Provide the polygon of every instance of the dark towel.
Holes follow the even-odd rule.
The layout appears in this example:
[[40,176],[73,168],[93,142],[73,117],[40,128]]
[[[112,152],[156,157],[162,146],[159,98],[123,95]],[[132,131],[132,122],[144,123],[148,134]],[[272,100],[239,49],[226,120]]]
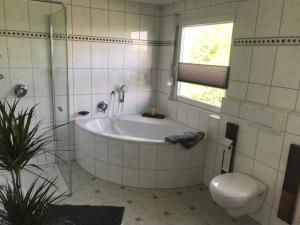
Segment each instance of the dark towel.
[[204,132],[197,132],[187,131],[185,132],[184,132],[166,137],[165,140],[170,143],[175,144],[179,143],[187,149],[189,149],[194,146],[200,141],[204,138],[205,134]]

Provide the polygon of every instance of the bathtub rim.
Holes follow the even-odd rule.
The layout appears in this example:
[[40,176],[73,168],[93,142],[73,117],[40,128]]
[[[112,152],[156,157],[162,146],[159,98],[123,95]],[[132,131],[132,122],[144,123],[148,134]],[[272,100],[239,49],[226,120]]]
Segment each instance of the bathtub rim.
[[[169,143],[167,142],[163,139],[164,140],[159,140],[143,138],[129,136],[123,135],[116,135],[108,133],[101,133],[93,131],[87,128],[85,125],[87,122],[99,120],[104,119],[111,118],[113,117],[102,117],[98,118],[92,118],[77,120],[75,120],[75,125],[79,126],[82,130],[83,129],[89,133],[116,140],[121,140],[127,142],[137,143],[154,144],[165,144]],[[195,131],[200,131],[187,125],[171,119],[170,118],[166,118],[159,120],[158,119],[142,117],[142,115],[140,114],[135,114],[137,115],[132,115],[120,116],[120,119],[125,119],[129,120],[135,118],[140,118],[144,119],[147,123],[147,119],[148,120],[150,124],[150,121],[155,121],[159,122],[154,124],[158,124],[165,125],[170,124],[174,125],[174,124],[179,126],[188,128],[188,129],[197,132]]]

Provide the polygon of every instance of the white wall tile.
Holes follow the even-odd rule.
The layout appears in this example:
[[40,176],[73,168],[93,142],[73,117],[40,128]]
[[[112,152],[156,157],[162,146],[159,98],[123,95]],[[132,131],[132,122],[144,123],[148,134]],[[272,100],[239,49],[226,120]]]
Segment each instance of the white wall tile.
[[91,0],[72,0],[72,5],[80,6],[85,7],[90,7],[91,5]]
[[96,176],[101,178],[103,179],[107,179],[108,167],[107,163],[105,163],[101,161],[96,160],[95,167],[95,172]]
[[141,8],[139,3],[135,2],[126,1],[125,4],[125,12],[131,13],[140,14],[140,8]]
[[276,52],[276,47],[266,46],[258,46],[253,48],[253,54],[251,68],[250,78],[250,82],[262,84],[269,85],[271,84],[274,67],[274,64]]
[[156,167],[157,150],[157,146],[156,145],[148,144],[141,144],[140,147],[140,168],[143,169],[155,169]]
[[122,167],[113,165],[108,165],[108,181],[110,181],[114,183],[121,184],[122,184]]
[[152,74],[151,72],[153,71],[149,70],[145,70],[145,69],[143,70],[139,70],[138,85],[138,91],[151,91],[151,85],[152,87],[151,83],[152,79],[151,78]]
[[93,8],[108,9],[108,1],[110,0],[91,0],[91,7]]
[[137,92],[138,88],[138,85],[139,73],[137,69],[125,69],[124,72],[124,85],[125,83],[128,87],[128,92]]
[[252,52],[252,47],[242,47],[238,46],[240,47],[233,47],[232,50],[232,55],[230,65],[231,63],[230,78],[230,79],[238,81],[248,82],[249,78],[251,60]]
[[156,187],[159,188],[169,188],[173,187],[172,179],[173,173],[173,171],[171,170],[160,170],[162,171],[157,171],[156,176]]
[[179,144],[178,143],[175,147],[174,156],[174,169],[185,169],[189,168],[190,164],[191,155],[191,151],[186,151],[186,149],[182,146]]
[[200,111],[196,109],[190,107],[188,110],[188,117],[187,124],[192,127],[196,129],[200,128],[199,127],[200,121]]
[[10,67],[19,68],[31,68],[32,66],[31,58],[31,54],[30,39],[16,38],[8,38],[7,41],[8,46],[9,64]]
[[122,166],[123,151],[122,150],[122,142],[115,141],[111,140],[108,140],[108,162],[115,165]]
[[227,94],[230,98],[231,97],[244,100],[246,98],[247,84],[247,83],[235,81],[231,81],[230,80],[229,85],[227,92]]
[[109,47],[109,68],[115,68],[113,69],[122,68],[124,67],[124,49],[125,51],[124,45],[118,44],[110,44]]
[[273,87],[272,86],[271,91],[269,103],[272,106],[288,109],[293,110],[295,107],[297,95],[297,91],[295,90],[283,88]]
[[281,35],[285,36],[286,35],[300,35],[300,25],[299,27],[300,21],[300,17],[299,13],[300,5],[299,1],[295,0],[286,0],[284,6],[282,20],[280,34]]
[[188,185],[196,185],[200,183],[202,183],[203,177],[203,168],[201,167],[196,167],[198,168],[193,168],[189,170],[188,181]]
[[256,29],[256,36],[259,37],[265,37],[275,36],[279,34],[279,30],[281,21],[281,16],[283,4],[283,0],[264,0],[260,2],[257,22]]
[[125,10],[125,1],[121,0],[109,0],[109,10],[120,11],[124,12],[123,11]]
[[108,11],[106,10],[95,9],[91,9],[91,35],[95,36],[108,37]]
[[72,18],[73,30],[73,34],[80,35],[90,35],[91,33],[91,18],[90,9],[81,7],[73,6],[72,9]]
[[9,70],[7,69],[0,69],[0,74],[1,74],[5,77],[1,80],[0,85],[0,98],[2,98],[10,96],[11,92],[11,88],[10,79]]
[[216,157],[217,149],[217,144],[216,142],[209,139],[207,141],[206,147],[205,162],[205,166],[210,169],[213,170],[214,170]]
[[157,148],[157,169],[173,169],[174,165],[174,147],[169,144],[159,144]]
[[241,120],[240,118],[239,123],[239,137],[237,141],[237,151],[251,158],[254,158],[256,144],[258,132],[257,128],[251,127],[246,120]]
[[185,123],[186,124],[188,120],[188,107],[186,107],[186,106],[182,104],[178,104],[177,116],[177,120],[182,123]]
[[208,7],[209,7],[211,2],[209,1],[211,0],[197,0],[197,8]]
[[109,35],[110,37],[114,37],[123,38],[124,36],[124,13],[120,12],[109,11]]
[[77,41],[73,42],[73,67],[76,68],[91,68],[91,43],[87,42],[75,42]]
[[5,19],[4,15],[5,17],[4,10],[4,1],[2,0],[0,0],[0,29],[4,29],[6,27],[5,23]]
[[244,155],[239,153],[240,152],[236,152],[235,155],[234,162],[234,166],[233,168],[234,172],[239,172],[251,175],[253,167],[254,160]]
[[33,71],[33,79],[34,95],[37,96],[51,96],[51,78],[50,71],[46,69],[36,69],[34,70]]
[[94,42],[92,43],[91,44],[92,64],[92,68],[108,68],[109,62],[108,55],[109,53],[108,48],[109,50],[109,45],[106,43],[102,43]]
[[139,177],[139,187],[146,188],[154,188],[155,186],[155,181],[156,183],[155,177],[156,179],[155,172],[154,170],[140,170]]
[[124,143],[123,146],[123,167],[135,168],[139,168],[139,144],[128,143]]
[[151,104],[151,92],[139,92],[138,95],[138,100],[137,113],[142,114],[140,113],[148,112]]
[[128,168],[123,168],[122,184],[125,185],[130,186],[134,186],[134,187],[138,186],[138,184],[139,174],[138,169]]
[[185,3],[185,11],[187,11],[192,10],[197,8],[197,1],[195,0],[186,0]]
[[125,13],[125,38],[139,39],[140,37],[139,29],[140,23],[140,15],[128,13]]
[[173,177],[173,187],[177,187],[175,188],[182,187],[186,187],[188,183],[188,172],[190,172],[186,169],[184,170],[174,170]]
[[29,26],[28,7],[28,1],[26,0],[6,0],[4,1],[5,9],[6,28],[10,30],[22,30],[27,31],[29,30]]
[[240,102],[236,101],[232,100],[234,99],[227,98],[223,98],[222,101],[221,112],[227,114],[235,116],[238,116],[239,114],[240,108],[240,104],[241,106]]
[[91,70],[89,69],[73,69],[74,81],[74,93],[75,95],[82,94],[91,94],[91,83],[92,85],[91,79],[92,81],[91,74]]
[[[92,94],[106,93],[110,92],[109,91],[108,87],[109,81],[108,69],[92,69]],[[90,86],[89,84],[88,87]]]
[[154,25],[154,16],[141,15],[140,22],[140,39],[145,40],[151,40],[153,39]]
[[45,4],[41,2],[28,1],[29,9],[29,15],[30,27],[30,31],[41,32],[49,32],[49,24],[50,6],[49,4]]
[[139,65],[139,46],[137,45],[125,45],[125,51],[124,64],[124,68],[133,69],[137,69]]
[[144,69],[148,69],[152,68],[152,61],[153,59],[152,54],[152,50],[153,50],[152,46],[141,45],[139,49],[139,67]]
[[120,88],[120,87],[123,83],[124,82],[123,79],[124,73],[123,75],[123,70],[119,69],[110,69],[109,72],[109,91],[116,90]]
[[267,194],[266,201],[268,204],[272,204],[275,187],[276,183],[277,175],[277,171],[260,163],[256,162],[254,162],[253,175],[255,177],[268,186],[268,190]]
[[264,85],[254,84],[249,83],[248,87],[247,96],[247,101],[258,103],[266,105],[268,104],[270,93],[271,87],[269,86]]
[[7,45],[6,38],[4,37],[0,37],[0,50],[1,54],[0,61],[0,68],[6,67],[7,69],[8,65],[8,58]]
[[294,134],[300,136],[300,114],[296,113],[291,113],[293,114],[289,114],[287,124],[286,131],[292,134]]
[[254,0],[252,1],[244,1],[239,4],[234,29],[234,37],[238,38],[249,37],[253,37],[254,35],[256,24],[257,15],[259,2],[258,0]]
[[277,170],[279,165],[280,158],[284,135],[283,134],[277,135],[272,134],[267,132],[260,131],[258,136],[256,153],[255,154],[255,159]]
[[33,39],[31,40],[32,58],[32,67],[35,68],[40,68],[49,69],[50,67],[50,50],[49,48],[50,44],[48,40],[38,39]]
[[272,83],[272,85],[282,87],[298,89],[299,87],[300,76],[296,71],[300,69],[299,61],[300,59],[300,47],[290,46],[287,46],[283,47],[278,47],[275,65],[273,78]]

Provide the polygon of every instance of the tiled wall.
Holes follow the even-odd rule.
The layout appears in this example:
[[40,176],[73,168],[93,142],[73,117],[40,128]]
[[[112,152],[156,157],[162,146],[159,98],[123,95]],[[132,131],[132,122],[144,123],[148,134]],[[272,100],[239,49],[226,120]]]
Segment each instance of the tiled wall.
[[[82,0],[65,1],[67,8],[68,26],[67,26],[69,38],[68,45],[69,90],[70,114],[71,119],[91,117],[95,118],[105,115],[96,111],[96,104],[102,100],[112,104],[110,92],[124,83],[130,87],[126,95],[124,107],[115,106],[119,114],[133,114],[145,111],[152,105],[156,105],[158,68],[158,54],[159,46],[152,41],[159,39],[160,27],[159,8],[149,5],[117,0],[106,1]],[[54,11],[54,5],[26,0],[0,0],[0,73],[5,76],[0,82],[0,98],[14,98],[13,87],[20,82],[28,87],[28,95],[22,99],[22,104],[26,107],[39,103],[37,116],[37,120],[42,120],[46,124],[52,123],[52,109],[49,38],[36,36],[36,32],[41,32],[43,36],[49,32],[49,14]],[[86,110],[91,113],[85,117],[78,117],[78,111]],[[116,103],[118,103],[118,93],[116,93]]]
[[[148,109],[150,105],[156,105],[156,91],[158,72],[158,46],[145,43],[113,43],[82,41],[69,41],[69,51],[73,57],[70,67],[70,73],[73,79],[71,97],[71,101],[73,101],[73,118],[78,118],[77,112],[83,110],[87,110],[92,113],[86,117],[97,117],[105,115],[96,111],[96,106],[99,101],[104,100],[112,104],[112,98],[110,92],[124,84],[128,84],[129,90],[125,97],[125,102],[122,114],[134,114],[142,112]],[[124,1],[113,0],[107,1],[73,0],[71,5],[67,5],[68,7],[70,21],[68,33],[76,35],[131,39],[148,40],[159,40],[160,25],[159,8],[148,5]],[[118,101],[118,93],[116,93],[116,104]]]
[[[277,211],[280,198],[290,144],[300,144],[300,135],[298,126],[300,119],[298,98],[300,73],[298,69],[300,57],[299,50],[300,2],[291,0],[256,0],[240,2],[235,24],[234,33],[235,43],[232,51],[231,64],[231,70],[228,93],[228,98],[224,99],[220,118],[219,143],[224,136],[225,125],[229,121],[239,124],[239,133],[234,164],[234,170],[250,174],[266,183],[269,188],[267,197],[261,212],[251,215],[262,224],[279,225],[287,224],[277,218]],[[285,119],[282,128],[276,133],[269,132],[256,126],[251,125],[251,112],[253,107],[260,109],[263,107],[283,115]],[[219,172],[218,163],[220,152],[220,145],[216,147],[208,147],[207,154],[215,158],[215,169],[210,170],[212,177]],[[295,224],[300,224],[300,215],[297,214]]]
[[[269,192],[263,209],[257,214],[252,216],[261,223],[275,225],[285,223],[276,217],[284,176],[289,147],[291,143],[300,144],[300,138],[297,125],[300,120],[300,116],[297,112],[299,107],[298,105],[299,83],[300,74],[297,70],[300,58],[298,42],[299,30],[299,18],[300,2],[291,0],[279,0],[273,1],[262,0],[258,1],[247,1],[240,3],[234,33],[234,38],[252,38],[252,44],[243,44],[233,47],[232,59],[231,64],[232,68],[229,85],[228,96],[236,99],[234,100],[228,99],[224,101],[220,125],[220,135],[226,121],[233,121],[239,124],[240,128],[237,150],[234,166],[235,170],[248,173],[267,183],[269,187]],[[249,107],[253,107],[253,103],[257,103],[261,106],[270,106],[272,110],[284,112],[287,122],[279,134],[273,134],[249,125],[246,112],[249,111]],[[259,39],[267,41],[271,37],[270,44],[257,44]],[[300,224],[300,218],[298,214],[295,224]],[[281,37],[290,37],[283,41]]]
[[[269,188],[266,201],[261,211],[251,216],[263,225],[285,225],[285,223],[276,217],[285,170],[289,147],[291,143],[300,144],[300,134],[298,126],[300,119],[299,108],[299,80],[300,76],[299,69],[300,18],[299,14],[300,2],[293,0],[250,0],[239,2],[234,30],[235,45],[232,50],[230,82],[227,96],[223,101],[220,119],[215,116],[209,116],[206,122],[208,134],[204,174],[204,182],[206,186],[215,175],[220,174],[222,148],[221,143],[225,135],[226,122],[232,122],[239,125],[239,133],[233,171],[248,173],[266,183]],[[161,51],[160,67],[159,98],[160,109],[171,117],[181,122],[188,123],[198,117],[191,116],[203,113],[201,109],[192,107],[168,99],[171,90],[165,84],[170,75],[172,60],[166,61],[173,53],[173,48],[169,47]],[[284,123],[279,132],[275,133],[251,125],[251,112],[253,107],[258,108],[266,107],[270,110],[283,115]],[[195,1],[187,1],[166,6],[162,11],[162,15],[169,15],[162,17],[162,28],[164,23],[168,24],[175,20],[172,14],[178,10],[186,10],[190,6],[194,8],[198,5]],[[297,215],[295,225],[300,224],[300,215]],[[194,109],[198,113],[193,113]]]

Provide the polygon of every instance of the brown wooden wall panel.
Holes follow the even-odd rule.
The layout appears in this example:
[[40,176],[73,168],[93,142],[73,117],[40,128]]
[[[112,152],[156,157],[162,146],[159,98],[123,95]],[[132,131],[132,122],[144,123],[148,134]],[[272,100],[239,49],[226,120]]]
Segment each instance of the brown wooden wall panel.
[[280,202],[278,212],[278,217],[289,224],[293,224],[294,220],[293,222],[297,202],[298,194],[299,196],[300,174],[300,146],[293,144],[291,144],[287,163],[285,176],[283,186]]

